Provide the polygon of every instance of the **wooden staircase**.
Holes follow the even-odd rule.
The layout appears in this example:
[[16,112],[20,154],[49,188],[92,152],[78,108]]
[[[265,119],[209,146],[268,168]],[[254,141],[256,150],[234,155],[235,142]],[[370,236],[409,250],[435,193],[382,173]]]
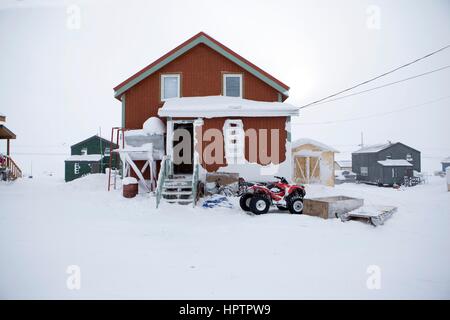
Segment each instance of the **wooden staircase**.
[[194,200],[192,181],[192,175],[169,175],[165,180],[163,184],[161,193],[163,201],[170,203],[176,203],[183,204],[192,203]]
[[15,180],[22,177],[22,171],[10,156],[5,156],[6,158],[6,168],[8,169],[9,173],[9,180]]
[[191,203],[195,207],[197,200],[197,188],[199,176],[199,167],[198,163],[194,163],[194,171],[192,175],[175,175],[171,173],[172,169],[172,164],[169,157],[165,156],[162,161],[157,184],[156,197],[156,205],[157,209],[161,201],[169,203],[187,204]]

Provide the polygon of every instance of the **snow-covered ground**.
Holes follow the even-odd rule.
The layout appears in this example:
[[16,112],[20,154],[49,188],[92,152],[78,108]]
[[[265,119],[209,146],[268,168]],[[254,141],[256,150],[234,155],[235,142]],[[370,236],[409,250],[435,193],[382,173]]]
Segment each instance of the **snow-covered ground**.
[[[264,216],[252,216],[242,212],[233,198],[235,209],[216,209],[164,204],[156,211],[154,198],[144,193],[133,199],[122,198],[119,190],[107,193],[105,175],[92,175],[66,184],[56,176],[41,176],[30,179],[25,178],[12,183],[0,183],[0,298],[131,298],[216,299],[223,298],[244,299],[355,298],[369,299],[390,298],[450,298],[450,196],[443,178],[431,177],[429,183],[404,190],[352,184],[337,185],[334,189],[315,186],[307,187],[308,196],[339,195],[363,197],[366,204],[396,205],[399,209],[385,225],[377,228],[355,221],[343,223],[336,219],[328,220],[302,215],[283,214],[275,210]],[[81,290],[68,290],[66,282],[69,275],[65,272],[70,265],[80,266]],[[372,265],[380,272],[380,289],[368,289],[367,282]]]

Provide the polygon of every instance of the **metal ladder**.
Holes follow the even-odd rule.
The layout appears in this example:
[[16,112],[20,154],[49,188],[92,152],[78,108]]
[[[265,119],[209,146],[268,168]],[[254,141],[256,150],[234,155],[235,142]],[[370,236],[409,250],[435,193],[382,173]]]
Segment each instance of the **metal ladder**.
[[[122,133],[127,129],[120,127],[113,127],[111,130],[110,149],[109,147],[110,152],[109,157],[108,190],[109,192],[111,188],[112,185],[116,190],[116,186],[117,168],[114,172],[113,182],[111,182],[112,178],[112,160],[114,155],[115,162],[116,166],[119,162],[119,154],[112,149],[114,149],[114,145],[120,146],[120,133],[124,134]],[[122,139],[122,149],[124,146],[124,139]],[[116,138],[116,140],[114,143],[114,138]]]

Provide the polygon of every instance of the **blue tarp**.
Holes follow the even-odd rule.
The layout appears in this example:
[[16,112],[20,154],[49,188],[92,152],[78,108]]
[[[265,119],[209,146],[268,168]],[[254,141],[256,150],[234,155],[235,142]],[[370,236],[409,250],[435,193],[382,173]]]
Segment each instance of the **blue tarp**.
[[233,208],[233,206],[226,196],[216,194],[204,200],[202,207],[207,208],[216,208],[220,207],[225,208]]

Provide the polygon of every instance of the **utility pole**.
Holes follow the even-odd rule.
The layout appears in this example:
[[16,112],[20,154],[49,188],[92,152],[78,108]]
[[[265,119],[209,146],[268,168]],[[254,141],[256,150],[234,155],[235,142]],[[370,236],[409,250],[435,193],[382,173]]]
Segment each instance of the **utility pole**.
[[362,148],[364,147],[364,141],[363,132],[361,132],[361,142],[359,146]]
[[103,168],[104,154],[102,140],[101,130],[101,126],[99,126],[99,131],[100,151],[101,156],[100,165],[100,173],[104,172],[103,171]]

